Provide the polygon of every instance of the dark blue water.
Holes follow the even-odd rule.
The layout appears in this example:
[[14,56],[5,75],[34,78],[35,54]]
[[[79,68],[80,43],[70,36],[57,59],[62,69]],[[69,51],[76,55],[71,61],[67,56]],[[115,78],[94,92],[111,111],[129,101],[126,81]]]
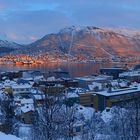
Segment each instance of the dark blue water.
[[68,63],[50,63],[35,65],[0,65],[0,71],[10,71],[27,70],[39,70],[43,72],[52,71],[52,70],[61,69],[64,71],[68,71],[69,72],[71,77],[82,76],[94,74],[99,73],[99,69],[105,67],[111,67],[112,65],[113,64],[105,63],[91,63],[93,62],[85,63],[70,63],[66,62]]

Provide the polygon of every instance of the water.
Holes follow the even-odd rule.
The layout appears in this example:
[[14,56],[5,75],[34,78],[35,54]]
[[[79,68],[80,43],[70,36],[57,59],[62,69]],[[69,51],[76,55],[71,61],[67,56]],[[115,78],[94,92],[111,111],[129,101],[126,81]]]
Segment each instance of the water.
[[113,65],[108,63],[101,64],[103,63],[91,63],[93,62],[87,63],[70,63],[66,62],[68,63],[50,63],[35,65],[0,65],[0,71],[9,71],[26,70],[39,70],[43,72],[45,72],[55,70],[60,68],[61,69],[64,71],[68,71],[69,72],[71,77],[82,76],[88,75],[95,74],[99,73],[99,69],[105,67],[110,67]]

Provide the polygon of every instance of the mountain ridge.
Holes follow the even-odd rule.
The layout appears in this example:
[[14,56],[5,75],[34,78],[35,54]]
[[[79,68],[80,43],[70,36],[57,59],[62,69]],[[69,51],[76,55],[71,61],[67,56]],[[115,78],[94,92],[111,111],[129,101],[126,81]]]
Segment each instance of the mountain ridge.
[[37,54],[38,53],[42,53],[46,52],[51,53],[56,52],[62,54],[68,54],[74,56],[78,55],[82,55],[84,57],[91,57],[89,56],[98,57],[105,56],[107,57],[115,55],[120,56],[125,56],[132,55],[132,56],[136,55],[140,55],[140,39],[130,36],[123,35],[122,33],[118,33],[113,31],[113,30],[108,29],[104,29],[92,26],[82,27],[83,28],[72,26],[60,30],[58,33],[54,34],[49,34],[38,40],[26,46],[27,49],[24,50],[23,53],[28,53],[28,52]]
[[104,57],[125,56],[140,56],[140,33],[139,35],[137,31],[136,33],[138,34],[131,35],[121,32],[112,29],[95,27],[93,26],[72,26],[61,29],[58,33],[54,33],[48,34],[34,42],[24,46],[25,47],[21,47],[17,48],[14,52],[13,50],[12,53],[19,54],[23,54],[34,55],[32,54],[38,55],[47,53],[52,55],[57,54],[63,55],[66,54],[72,56],[77,56],[89,59],[91,58],[98,57]]

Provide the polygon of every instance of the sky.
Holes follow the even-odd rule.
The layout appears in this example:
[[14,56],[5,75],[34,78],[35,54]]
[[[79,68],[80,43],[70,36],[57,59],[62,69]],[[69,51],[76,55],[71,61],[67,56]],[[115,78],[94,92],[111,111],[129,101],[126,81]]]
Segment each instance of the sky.
[[74,25],[79,26],[92,26],[101,27],[120,28],[124,28],[140,30],[140,0],[0,0],[0,39],[4,39],[17,42],[17,43],[26,44],[33,42],[47,34],[52,33],[57,33],[61,29],[65,27]]

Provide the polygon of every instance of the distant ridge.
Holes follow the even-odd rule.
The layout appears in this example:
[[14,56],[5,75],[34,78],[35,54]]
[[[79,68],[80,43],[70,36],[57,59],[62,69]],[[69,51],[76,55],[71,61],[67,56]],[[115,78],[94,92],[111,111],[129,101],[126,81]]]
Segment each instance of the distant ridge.
[[2,55],[13,52],[21,48],[23,45],[18,44],[14,42],[12,42],[5,40],[0,40],[0,55]]

